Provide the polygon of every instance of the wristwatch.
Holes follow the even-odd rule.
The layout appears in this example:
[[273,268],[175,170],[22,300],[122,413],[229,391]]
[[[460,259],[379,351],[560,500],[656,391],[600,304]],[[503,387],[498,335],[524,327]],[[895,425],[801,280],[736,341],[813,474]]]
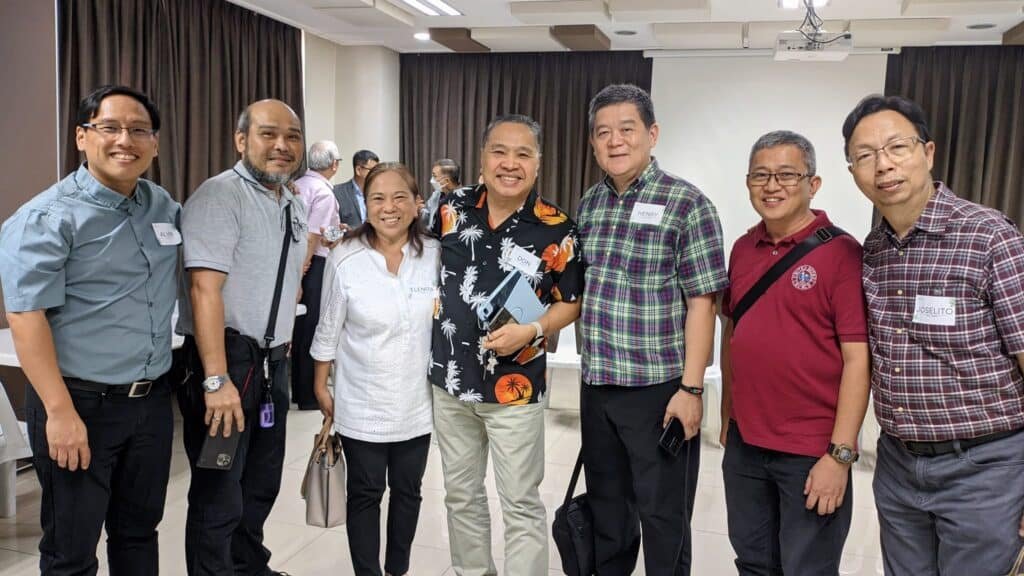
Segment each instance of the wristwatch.
[[845,444],[838,444],[830,443],[828,447],[828,454],[841,464],[851,464],[856,462],[859,458],[859,453],[850,446]]
[[229,381],[228,375],[215,375],[207,377],[203,380],[202,385],[206,392],[217,392],[223,385]]

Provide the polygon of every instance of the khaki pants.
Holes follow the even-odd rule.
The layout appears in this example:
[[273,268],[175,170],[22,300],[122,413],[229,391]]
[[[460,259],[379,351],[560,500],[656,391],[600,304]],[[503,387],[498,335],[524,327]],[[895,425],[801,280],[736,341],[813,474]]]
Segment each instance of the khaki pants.
[[505,527],[505,576],[535,576],[548,573],[548,543],[546,511],[541,501],[538,488],[544,473],[544,418],[542,404],[515,406],[461,402],[442,389],[433,387],[434,427],[443,465],[450,544],[453,568],[458,576],[493,576],[497,573],[491,553],[490,519],[484,482],[489,446],[492,455],[497,489]]

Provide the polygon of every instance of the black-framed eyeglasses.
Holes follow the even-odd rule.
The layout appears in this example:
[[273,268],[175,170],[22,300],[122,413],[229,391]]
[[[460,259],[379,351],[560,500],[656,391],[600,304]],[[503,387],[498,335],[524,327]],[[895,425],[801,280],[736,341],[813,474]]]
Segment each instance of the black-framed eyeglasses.
[[909,136],[898,138],[891,141],[884,146],[876,149],[870,148],[859,149],[853,152],[848,161],[854,168],[862,168],[876,165],[879,153],[884,152],[891,161],[895,163],[899,163],[908,159],[913,153],[917,143],[925,143],[925,141],[918,136]]
[[116,124],[100,123],[83,123],[80,126],[86,129],[92,129],[105,138],[112,139],[119,137],[122,132],[127,132],[130,139],[137,140],[145,140],[153,138],[156,135],[157,131],[151,128],[122,126]]
[[758,171],[746,175],[748,184],[755,186],[766,186],[773,176],[780,186],[794,186],[802,179],[813,175],[788,171],[776,172],[764,172]]

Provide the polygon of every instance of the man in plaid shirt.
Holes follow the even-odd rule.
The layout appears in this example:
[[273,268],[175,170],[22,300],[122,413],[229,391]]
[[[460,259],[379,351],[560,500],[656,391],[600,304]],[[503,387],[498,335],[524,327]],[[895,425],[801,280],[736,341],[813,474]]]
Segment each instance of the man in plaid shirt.
[[1024,378],[1024,240],[1016,226],[1000,213],[956,197],[946,185],[930,178],[935,148],[921,107],[904,97],[875,95],[863,99],[846,119],[843,130],[850,170],[860,190],[873,202],[883,219],[864,242],[863,284],[868,307],[875,412],[882,429],[874,485],[886,574],[1006,574],[1021,547],[1024,529]]
[[[702,411],[703,376],[713,343],[715,294],[727,285],[720,223],[714,206],[696,187],[661,170],[651,154],[659,132],[649,94],[633,85],[611,85],[601,91],[591,100],[589,112],[590,139],[598,163],[608,176],[583,194],[578,215],[579,235],[587,263],[581,323],[583,384],[581,395],[582,447],[589,501],[593,512],[597,573],[603,575],[631,575],[637,559],[642,525],[646,573],[654,575],[689,575],[691,544],[688,534],[699,465],[699,434]],[[658,447],[660,436],[674,418],[681,424],[687,441],[677,457]]]

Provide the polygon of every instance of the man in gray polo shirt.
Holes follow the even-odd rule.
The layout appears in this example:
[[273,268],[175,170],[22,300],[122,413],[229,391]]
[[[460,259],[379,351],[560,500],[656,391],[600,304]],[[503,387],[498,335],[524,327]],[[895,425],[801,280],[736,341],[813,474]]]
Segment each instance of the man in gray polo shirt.
[[171,317],[175,299],[175,275],[181,238],[177,229],[180,207],[161,186],[140,178],[157,154],[160,119],[156,108],[144,94],[123,86],[106,86],[93,91],[79,105],[74,141],[87,160],[75,171],[22,206],[0,229],[0,266],[6,311],[21,366],[32,385],[27,391],[27,421],[33,453],[33,462],[42,490],[40,516],[43,534],[39,544],[41,574],[96,574],[96,549],[105,522],[109,571],[114,574],[156,574],[158,570],[157,526],[162,517],[169,473],[173,422],[169,387],[165,376],[171,365]]
[[[177,330],[187,336],[183,353],[192,374],[178,394],[183,420],[183,437],[192,472],[186,530],[186,565],[190,575],[244,574],[249,575],[277,574],[267,567],[271,552],[262,545],[263,525],[279,492],[285,447],[285,422],[289,404],[287,348],[293,329],[297,299],[308,239],[306,210],[299,196],[293,194],[287,185],[301,164],[304,148],[301,122],[289,106],[277,100],[264,100],[252,104],[240,115],[234,141],[242,159],[232,168],[204,182],[186,202],[181,219],[189,289]],[[231,470],[212,470],[196,466],[206,434],[241,435]],[[226,353],[225,329],[236,331],[261,347],[255,368],[249,373],[234,371],[238,359]],[[287,226],[291,234],[273,338],[267,355],[262,351]]]

